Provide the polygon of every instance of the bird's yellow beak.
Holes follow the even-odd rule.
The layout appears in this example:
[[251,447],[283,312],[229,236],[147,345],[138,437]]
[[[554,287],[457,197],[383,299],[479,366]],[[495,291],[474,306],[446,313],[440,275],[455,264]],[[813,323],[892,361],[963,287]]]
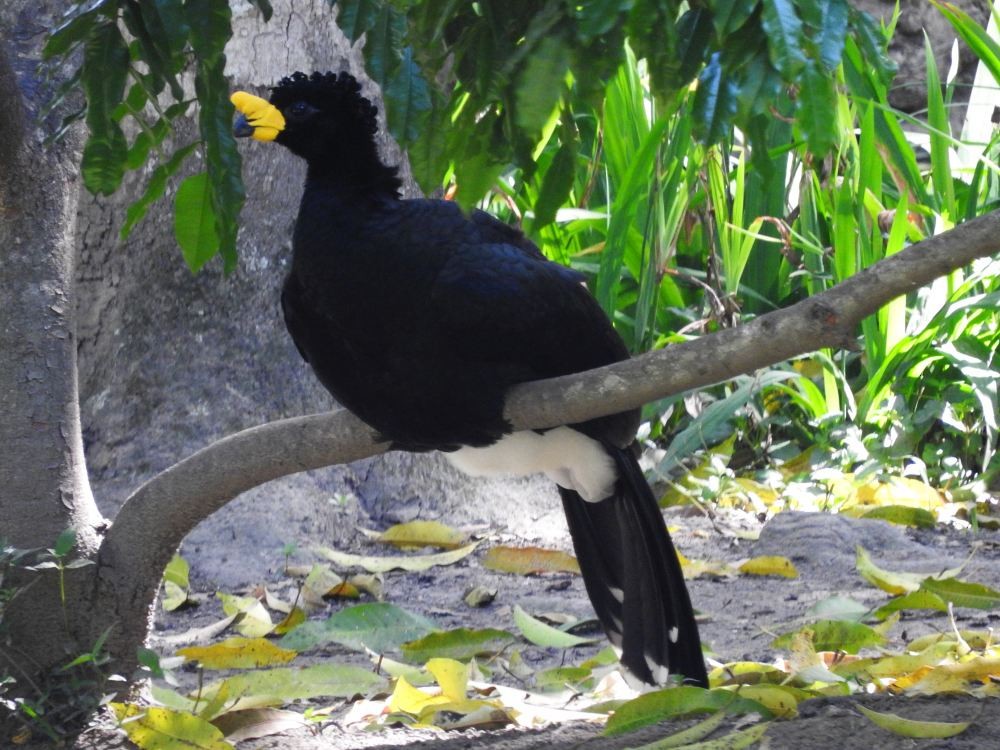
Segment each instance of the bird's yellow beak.
[[279,110],[270,103],[264,99],[242,91],[232,93],[230,99],[236,109],[240,114],[234,124],[234,135],[241,137],[251,136],[255,139],[263,141],[273,141],[285,127],[285,119]]

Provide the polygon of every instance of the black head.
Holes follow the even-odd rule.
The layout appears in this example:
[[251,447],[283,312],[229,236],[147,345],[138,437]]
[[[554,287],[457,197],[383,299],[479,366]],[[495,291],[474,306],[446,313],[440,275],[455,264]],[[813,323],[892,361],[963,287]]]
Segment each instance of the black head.
[[376,186],[397,192],[400,185],[395,169],[383,165],[378,155],[376,137],[378,128],[377,109],[362,93],[360,83],[347,72],[306,74],[296,71],[273,87],[269,103],[249,94],[238,92],[231,97],[241,115],[234,127],[235,135],[251,135],[259,140],[274,140],[306,160],[313,176],[330,176],[359,187]]

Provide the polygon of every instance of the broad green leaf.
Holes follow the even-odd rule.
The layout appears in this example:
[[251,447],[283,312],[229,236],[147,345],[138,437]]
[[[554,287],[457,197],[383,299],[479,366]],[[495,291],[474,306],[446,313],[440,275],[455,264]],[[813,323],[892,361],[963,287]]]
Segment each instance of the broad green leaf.
[[738,29],[750,18],[757,7],[759,0],[716,0],[712,7],[712,19],[715,26],[717,35],[721,38],[728,36]]
[[465,661],[478,656],[494,656],[516,640],[514,635],[506,631],[494,629],[472,630],[465,628],[458,628],[453,630],[430,633],[419,639],[403,644],[401,650],[404,658],[411,663],[422,664],[434,657],[444,657],[456,660]]
[[826,71],[831,74],[841,62],[845,40],[847,35],[849,14],[850,9],[847,0],[820,0],[817,4],[821,14],[820,22],[813,38],[817,48],[818,59]]
[[559,101],[565,87],[565,80],[569,62],[569,50],[564,40],[558,34],[546,37],[529,53],[523,69],[516,82],[515,95],[515,121],[518,127],[533,136],[539,134],[550,118]]
[[162,603],[163,609],[168,612],[177,610],[188,601],[188,593],[186,589],[169,580],[165,580],[163,584],[164,588]]
[[190,566],[184,558],[176,553],[166,567],[164,573],[164,580],[171,582],[182,588],[189,588],[189,574]]
[[693,79],[700,70],[705,58],[712,36],[713,14],[705,8],[697,8],[686,11],[678,22],[679,45],[677,50],[680,67],[678,72],[679,82],[685,83]]
[[[172,38],[178,30],[169,31],[159,16],[157,3],[127,3],[122,6],[122,20],[140,51],[139,56],[148,68],[148,73],[144,81],[154,93],[159,93],[165,84],[169,84],[174,98],[179,100],[184,98],[184,91],[175,75],[183,66],[185,61],[180,48],[172,49]],[[188,29],[185,25],[179,32],[185,36]],[[183,8],[179,2],[174,2],[176,10]],[[181,13],[175,13],[174,18],[180,17]],[[161,1],[160,5],[167,5]]]
[[406,16],[388,3],[384,3],[374,18],[371,28],[366,32],[365,53],[365,61],[366,69],[373,80],[385,89],[399,69],[403,54],[403,44],[406,33]]
[[877,609],[873,614],[878,620],[883,620],[895,612],[906,610],[918,610],[927,609],[939,611],[947,611],[947,604],[941,597],[925,589],[918,589],[892,599],[886,604]]
[[372,573],[382,573],[397,569],[412,572],[423,571],[436,566],[451,565],[466,557],[476,549],[478,541],[453,550],[434,554],[385,557],[356,555],[341,552],[325,547],[315,547],[315,551],[341,568],[360,567]]
[[209,700],[222,689],[227,690],[230,700],[249,697],[277,699],[283,703],[293,700],[305,700],[317,697],[349,697],[366,694],[386,688],[386,680],[369,669],[355,666],[327,663],[303,668],[284,667],[275,669],[244,672],[204,687],[201,698]]
[[904,572],[895,572],[882,569],[873,562],[866,550],[859,545],[856,549],[856,567],[860,575],[871,584],[891,594],[896,595],[912,592],[917,590],[926,576],[918,573]]
[[296,657],[297,652],[282,648],[263,638],[250,638],[234,637],[209,646],[195,646],[178,649],[177,654],[189,660],[198,662],[205,669],[248,669],[287,663]]
[[100,17],[100,9],[108,0],[103,2],[89,5],[78,4],[67,12],[62,21],[50,34],[43,48],[43,59],[49,59],[66,54],[73,46],[83,41],[90,35],[94,25]]
[[534,205],[534,218],[531,225],[532,232],[536,232],[554,221],[558,210],[566,201],[573,186],[578,158],[579,142],[574,139],[567,139],[559,148],[544,175],[539,193]]
[[792,646],[794,638],[797,634],[806,632],[811,633],[811,641],[815,651],[843,651],[853,655],[863,648],[882,645],[886,639],[876,629],[862,623],[843,620],[820,620],[795,631],[781,635],[772,642],[774,648],[788,648]]
[[482,561],[484,567],[491,570],[522,575],[529,575],[550,572],[561,572],[580,573],[579,563],[575,557],[562,551],[535,547],[515,547],[503,545],[497,545],[488,550]]
[[440,522],[434,521],[412,521],[391,526],[383,532],[363,532],[368,536],[376,541],[396,546],[403,549],[419,548],[429,546],[445,549],[455,549],[466,544],[468,535]]
[[232,745],[226,741],[221,731],[205,720],[191,714],[158,707],[142,707],[132,704],[112,703],[111,708],[130,740],[143,750],[179,750],[183,748],[193,750],[232,750]]
[[768,714],[767,719],[771,716],[778,718],[791,718],[797,715],[799,703],[815,696],[811,692],[788,685],[755,684],[757,685],[739,685],[739,696],[750,703],[760,705]]
[[151,175],[145,191],[141,197],[129,206],[119,235],[122,240],[126,239],[135,225],[144,218],[152,204],[165,194],[168,179],[174,175],[182,165],[184,161],[199,144],[192,142],[174,152],[168,161],[156,167]]
[[767,38],[770,57],[775,66],[782,74],[786,80],[794,80],[806,63],[803,47],[802,23],[797,14],[794,0],[761,0],[762,13],[761,22]]
[[302,651],[329,642],[336,642],[348,648],[361,651],[366,648],[378,653],[394,650],[404,643],[418,639],[437,629],[432,621],[391,604],[379,602],[359,605],[341,610],[322,622],[310,621],[293,630],[280,641],[282,647]]
[[567,648],[594,642],[594,639],[580,637],[557,629],[533,617],[524,611],[519,605],[515,605],[513,612],[515,624],[527,640],[536,645],[544,647]]
[[952,578],[939,579],[935,578],[926,578],[921,584],[921,589],[929,592],[939,597],[946,602],[950,602],[956,606],[980,609],[993,609],[1000,605],[1000,592],[980,584],[965,582]]
[[719,53],[714,53],[699,76],[698,86],[693,102],[694,131],[701,142],[708,144],[716,143],[728,136],[732,121],[737,109],[737,100],[735,87],[729,79],[721,63]]
[[431,98],[428,86],[419,67],[414,63],[411,47],[406,47],[403,51],[400,63],[383,89],[388,127],[394,138],[403,146],[416,142],[426,123],[431,106]]
[[337,10],[337,23],[351,41],[356,42],[362,35],[373,27],[376,19],[384,4],[384,0],[337,0],[336,4]]
[[672,718],[721,711],[733,714],[756,713],[766,719],[772,718],[772,713],[760,703],[721,689],[709,690],[702,688],[682,685],[647,693],[625,703],[618,707],[608,721],[603,734],[607,736],[616,736],[634,731],[640,728]]
[[833,78],[830,73],[822,69],[814,63],[809,63],[800,73],[801,85],[796,102],[797,114],[797,122],[804,132],[810,152],[817,155],[829,153],[836,143],[839,135],[836,114],[836,95]]
[[896,714],[884,712],[877,712],[858,704],[857,709],[878,726],[901,736],[919,739],[938,739],[952,737],[962,733],[971,726],[971,722],[944,722],[924,721],[904,718]]
[[184,179],[178,188],[175,198],[174,222],[175,236],[180,247],[185,261],[193,273],[199,270],[219,251],[219,240],[216,230],[216,217],[212,202],[209,178],[207,172],[200,172]]

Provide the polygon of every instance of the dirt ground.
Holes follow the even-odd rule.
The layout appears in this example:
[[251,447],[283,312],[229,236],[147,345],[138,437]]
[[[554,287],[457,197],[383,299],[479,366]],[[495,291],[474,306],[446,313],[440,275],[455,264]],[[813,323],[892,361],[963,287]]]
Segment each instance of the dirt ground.
[[[960,577],[964,580],[1000,586],[1000,533],[939,529],[921,531],[828,514],[780,513],[761,528],[753,516],[725,512],[710,520],[697,509],[668,511],[668,521],[681,551],[692,560],[731,561],[757,555],[780,554],[791,558],[800,572],[797,579],[740,576],[723,578],[700,577],[690,582],[691,596],[702,617],[702,638],[719,661],[749,660],[770,661],[777,655],[770,645],[774,635],[797,627],[812,604],[834,595],[847,595],[867,604],[882,602],[887,596],[862,580],[855,570],[855,547],[862,544],[884,568],[932,573],[963,564],[974,550]],[[814,748],[1000,748],[1000,700],[978,700],[967,696],[901,697],[869,695],[860,697],[817,699],[801,704],[798,718],[773,723],[759,747],[786,750]],[[511,610],[516,603],[530,612],[560,612],[589,617],[589,604],[578,576],[560,574],[532,577],[497,574],[479,565],[485,545],[474,555],[457,564],[420,573],[389,572],[385,580],[385,599],[432,618],[440,627],[512,627]],[[649,742],[683,728],[683,723],[666,724],[614,739],[599,736],[601,726],[576,722],[531,730],[473,731],[431,734],[397,727],[368,733],[346,728],[334,720],[314,729],[239,743],[240,750],[344,750],[355,748],[452,750],[483,747],[498,750],[627,748]],[[948,740],[916,740],[901,738],[875,726],[854,708],[856,703],[924,720],[972,721],[972,728]],[[159,616],[153,646],[167,636],[217,620],[222,614],[211,597],[200,607]],[[889,650],[898,649],[905,641],[950,627],[943,615],[907,612],[890,633]],[[522,651],[526,663],[536,668],[583,661],[588,649],[576,649],[567,654],[529,646]],[[96,726],[79,739],[74,748],[86,750],[131,746],[107,726]],[[996,628],[1000,623],[1000,613],[958,609],[959,628]],[[469,608],[461,596],[473,584],[498,588],[497,600],[485,608]],[[342,528],[377,525],[354,501],[340,506]],[[318,655],[320,660],[366,664],[364,657],[333,647]],[[348,551],[380,554],[358,532],[345,547]],[[195,588],[212,595],[213,582],[196,577]],[[760,531],[757,541],[742,540],[736,531]],[[492,539],[510,543],[514,537],[494,528]],[[274,583],[284,578],[276,571]]]

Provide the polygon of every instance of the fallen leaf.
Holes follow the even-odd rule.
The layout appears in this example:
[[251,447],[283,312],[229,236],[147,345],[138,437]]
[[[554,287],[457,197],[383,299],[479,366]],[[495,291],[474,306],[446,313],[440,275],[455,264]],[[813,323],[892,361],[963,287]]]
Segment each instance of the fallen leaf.
[[782,556],[759,556],[748,560],[739,566],[740,572],[753,575],[770,576],[780,576],[788,578],[798,578],[798,572],[791,560]]
[[933,528],[936,523],[936,516],[926,509],[901,505],[888,505],[877,507],[862,514],[861,518],[884,520],[899,525],[903,525],[918,528]]
[[971,722],[938,722],[907,719],[892,713],[877,712],[857,704],[857,709],[879,727],[904,737],[923,739],[935,738],[940,739],[956,736],[969,728]]
[[143,750],[163,750],[169,748],[188,748],[200,750],[232,750],[233,746],[226,741],[222,732],[210,723],[194,715],[158,707],[141,707],[133,704],[111,703],[111,708],[130,740]]
[[478,541],[454,550],[434,554],[385,557],[355,555],[341,552],[325,547],[315,547],[315,551],[329,560],[335,565],[342,568],[360,567],[372,573],[382,573],[397,569],[412,572],[420,572],[436,566],[450,565],[466,557],[476,549]]
[[492,570],[523,575],[530,575],[551,572],[561,572],[580,573],[579,563],[575,557],[559,550],[546,549],[538,547],[517,547],[498,545],[488,550],[483,560],[483,566]]
[[241,597],[219,592],[215,595],[221,600],[224,612],[228,615],[240,614],[244,615],[234,623],[237,632],[247,637],[261,637],[271,632],[273,625],[269,614],[263,604],[257,599],[253,597]]
[[741,688],[739,696],[729,690],[721,689],[710,690],[686,685],[682,685],[646,693],[619,706],[608,721],[603,734],[607,736],[618,736],[676,716],[687,716],[698,713],[713,713],[720,710],[733,714],[756,713],[767,719],[774,715],[758,701],[743,698]]
[[286,663],[295,658],[298,652],[281,648],[263,638],[251,638],[234,637],[210,646],[195,646],[179,649],[177,653],[207,669],[256,668]]
[[378,532],[362,529],[361,531],[374,540],[382,543],[391,544],[401,549],[412,549],[430,546],[448,550],[452,550],[463,546],[467,540],[467,535],[442,523],[435,521],[414,521],[394,525],[382,532]]
[[495,599],[498,592],[497,588],[493,588],[482,586],[475,586],[468,589],[463,596],[463,600],[469,607],[482,607],[492,603]]
[[427,619],[389,603],[376,602],[353,606],[336,612],[324,621],[311,621],[304,623],[285,636],[280,642],[283,647],[301,651],[332,641],[361,652],[366,648],[381,653],[397,648],[403,643],[418,639],[437,629],[436,625]]
[[981,609],[992,609],[1000,605],[1000,592],[980,584],[965,582],[952,578],[928,578],[921,582],[921,589],[928,591],[946,602],[951,602],[954,606]]
[[190,629],[181,633],[165,636],[157,637],[163,644],[172,647],[195,643],[205,643],[211,641],[231,626],[237,619],[242,617],[243,613],[237,612],[218,621],[203,627]]
[[467,660],[480,655],[491,656],[497,654],[517,639],[511,632],[494,629],[471,630],[466,628],[459,628],[447,631],[432,632],[417,640],[402,644],[401,650],[405,659],[413,663],[423,663],[435,656],[446,657],[458,660]]
[[307,620],[307,615],[305,611],[298,607],[294,607],[274,628],[273,633],[276,635],[284,635],[296,628]]
[[201,694],[203,700],[209,700],[221,690],[226,689],[230,697],[276,699],[286,703],[293,700],[303,700],[318,697],[335,697],[348,698],[359,694],[363,695],[385,687],[386,680],[369,669],[355,666],[326,663],[303,668],[285,667],[239,673],[224,680],[212,683],[203,688]]
[[568,633],[552,627],[526,613],[519,605],[515,605],[513,613],[515,624],[527,640],[536,645],[544,647],[567,648],[594,642],[595,639],[585,638]]
[[236,743],[246,740],[276,735],[294,729],[307,726],[307,722],[297,712],[272,708],[256,708],[226,713],[212,720],[212,724],[224,734],[226,739]]

